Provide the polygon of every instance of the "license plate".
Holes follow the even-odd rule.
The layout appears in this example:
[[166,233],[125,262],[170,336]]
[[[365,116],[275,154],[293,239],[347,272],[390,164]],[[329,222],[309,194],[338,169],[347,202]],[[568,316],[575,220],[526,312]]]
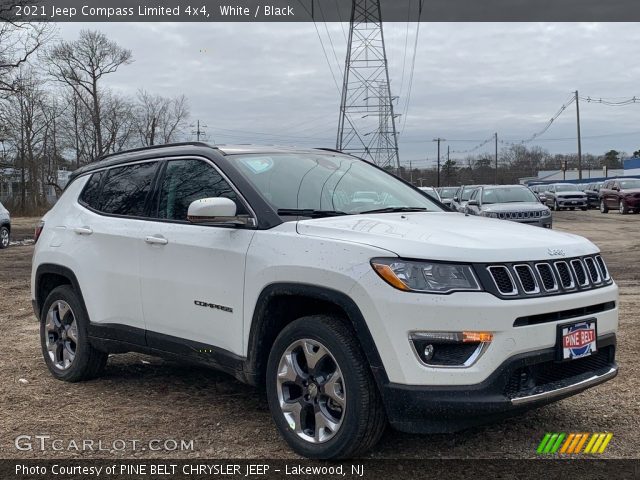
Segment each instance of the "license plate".
[[573,204],[577,204],[579,202],[575,201],[570,202]]
[[558,342],[557,346],[558,352],[558,359],[562,361],[567,360],[572,360],[589,356],[597,351],[597,335],[596,318],[569,324],[559,325],[557,336]]

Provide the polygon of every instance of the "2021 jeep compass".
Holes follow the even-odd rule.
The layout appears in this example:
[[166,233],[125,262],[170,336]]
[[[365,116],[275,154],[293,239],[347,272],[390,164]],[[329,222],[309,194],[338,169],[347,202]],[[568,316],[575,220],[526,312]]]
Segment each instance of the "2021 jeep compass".
[[[277,429],[296,452],[313,458],[338,458],[360,454],[375,444],[388,422],[398,429],[411,432],[443,432],[457,430],[564,398],[616,376],[617,289],[596,246],[577,236],[494,219],[454,214],[418,189],[358,158],[327,150],[239,146],[217,146],[195,143],[141,149],[111,156],[76,171],[61,198],[41,221],[33,260],[32,295],[46,365],[56,378],[73,382],[97,376],[106,364],[108,353],[135,351],[199,361],[220,369],[247,383],[264,387]],[[365,198],[358,192],[375,192]]]

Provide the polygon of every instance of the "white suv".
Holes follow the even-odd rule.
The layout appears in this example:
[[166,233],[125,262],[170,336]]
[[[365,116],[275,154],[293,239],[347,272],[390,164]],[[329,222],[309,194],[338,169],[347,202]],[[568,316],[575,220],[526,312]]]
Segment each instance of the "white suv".
[[[106,364],[108,354],[135,351],[201,361],[251,384],[265,387],[275,424],[286,441],[299,454],[320,459],[359,455],[376,443],[388,422],[401,431],[442,432],[457,430],[553,402],[615,377],[615,351],[618,292],[595,245],[581,237],[493,219],[451,213],[425,193],[365,161],[333,151],[267,147],[230,147],[193,143],[148,148],[114,155],[76,171],[60,200],[41,222],[33,260],[32,295],[35,313],[40,320],[42,349],[49,371],[60,380],[77,381],[96,376]],[[365,199],[358,192],[376,192]]]

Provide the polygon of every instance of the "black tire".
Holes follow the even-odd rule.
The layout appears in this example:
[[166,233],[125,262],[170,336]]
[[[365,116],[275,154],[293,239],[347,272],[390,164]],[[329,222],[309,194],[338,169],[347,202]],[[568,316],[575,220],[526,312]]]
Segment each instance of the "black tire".
[[[285,327],[275,341],[269,356],[266,373],[266,386],[268,403],[277,428],[285,440],[295,452],[308,458],[321,459],[332,459],[347,458],[359,455],[373,447],[379,440],[387,424],[385,411],[375,382],[366,359],[357,340],[355,333],[345,321],[337,317],[325,315],[314,315],[298,319]],[[308,339],[318,342],[329,352],[339,369],[343,379],[345,406],[341,414],[341,423],[331,438],[321,443],[314,443],[299,436],[289,424],[280,405],[278,372],[284,355],[298,341]],[[299,395],[302,402],[303,390]]]
[[1,227],[0,228],[0,249],[3,249],[8,247],[10,242],[10,231],[8,227],[7,226],[3,226]]
[[629,208],[625,201],[622,199],[620,200],[619,201],[619,207],[618,209],[620,214],[621,214],[625,215],[629,213]]
[[[89,341],[87,328],[89,323],[87,315],[76,293],[70,285],[65,285],[54,288],[46,299],[41,312],[40,325],[40,334],[43,357],[51,374],[57,379],[69,382],[75,382],[87,380],[97,377],[103,370],[107,362],[108,354],[94,348]],[[69,366],[63,369],[54,362],[47,346],[47,341],[51,341],[52,336],[47,331],[47,320],[48,314],[53,305],[60,302],[65,303],[70,307],[71,313],[64,316],[60,323],[69,322],[69,318],[74,318],[76,324],[75,335],[78,339],[75,343],[74,357]]]
[[579,208],[583,211],[587,211],[588,209],[588,207],[581,207]]
[[600,201],[600,212],[604,214],[608,213],[609,211],[608,206],[607,208],[606,204],[602,198]]

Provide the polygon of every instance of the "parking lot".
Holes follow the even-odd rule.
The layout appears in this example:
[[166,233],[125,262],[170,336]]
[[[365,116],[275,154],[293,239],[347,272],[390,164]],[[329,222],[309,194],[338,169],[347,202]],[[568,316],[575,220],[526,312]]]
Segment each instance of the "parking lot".
[[[120,457],[153,458],[290,458],[294,456],[277,433],[262,394],[221,373],[136,354],[111,356],[104,377],[87,383],[69,384],[54,380],[48,372],[41,357],[38,329],[30,304],[29,281],[32,245],[19,245],[20,241],[30,238],[37,218],[18,218],[13,221],[13,236],[18,244],[0,252],[0,326],[5,333],[0,364],[0,446],[4,458]],[[369,455],[375,458],[535,458],[535,449],[544,432],[612,432],[615,436],[603,456],[614,458],[633,458],[638,456],[637,447],[640,443],[640,381],[637,357],[640,352],[640,285],[640,215],[603,214],[592,210],[553,212],[555,230],[584,235],[599,246],[614,278],[620,287],[620,327],[617,356],[621,371],[616,379],[579,395],[501,423],[449,435],[415,436],[388,430],[380,443]],[[16,451],[13,440],[19,435],[50,435],[52,439],[61,439],[65,449],[40,451],[37,443],[31,451]],[[67,447],[69,441],[102,440],[105,445],[113,445],[114,440],[139,440],[142,448],[78,452]],[[150,440],[193,440],[193,448],[182,450],[169,443],[170,451],[142,449]]]

